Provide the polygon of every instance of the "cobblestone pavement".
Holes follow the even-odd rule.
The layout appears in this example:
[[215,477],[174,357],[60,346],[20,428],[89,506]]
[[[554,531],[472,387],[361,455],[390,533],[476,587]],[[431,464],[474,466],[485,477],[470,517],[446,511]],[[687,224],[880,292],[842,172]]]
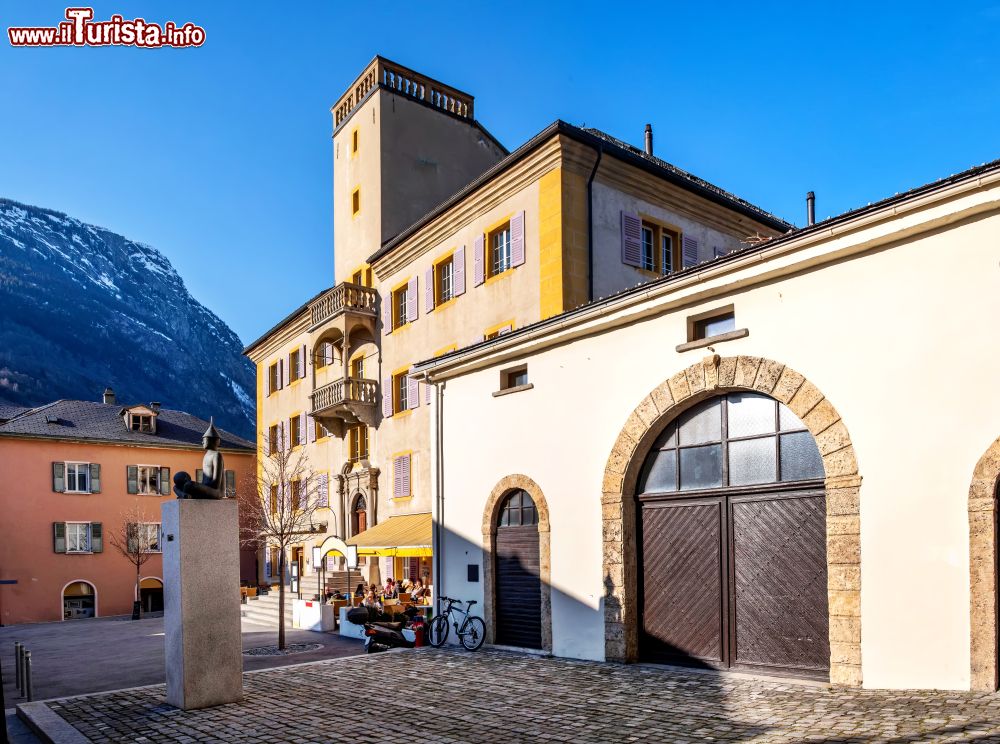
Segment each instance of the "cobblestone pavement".
[[49,702],[49,708],[95,742],[204,742],[213,741],[302,742],[419,741],[434,742],[610,742],[643,741],[676,743],[714,741],[765,742],[1000,742],[1000,695],[945,692],[873,691],[832,688],[667,669],[531,657],[490,650],[475,652],[423,649],[317,662],[245,674],[246,702],[186,713],[165,706],[162,685]]

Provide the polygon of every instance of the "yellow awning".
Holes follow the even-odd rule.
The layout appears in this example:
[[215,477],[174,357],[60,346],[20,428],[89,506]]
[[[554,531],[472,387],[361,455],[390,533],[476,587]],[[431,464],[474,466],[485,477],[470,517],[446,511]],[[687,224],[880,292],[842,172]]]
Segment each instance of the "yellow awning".
[[358,546],[358,556],[414,557],[427,557],[432,555],[432,515],[428,513],[395,516],[346,540],[346,544]]

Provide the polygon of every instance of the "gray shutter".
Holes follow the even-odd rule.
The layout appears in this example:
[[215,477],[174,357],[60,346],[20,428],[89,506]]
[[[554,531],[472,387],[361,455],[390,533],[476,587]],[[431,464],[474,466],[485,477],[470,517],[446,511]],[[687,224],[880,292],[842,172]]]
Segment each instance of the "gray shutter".
[[465,258],[465,247],[463,246],[455,250],[453,257],[453,295],[456,297],[465,293],[466,289]]
[[228,498],[235,498],[236,494],[236,475],[234,470],[225,470],[225,496]]
[[89,467],[90,469],[90,493],[101,493],[101,464],[91,463]]
[[682,267],[687,268],[698,264],[698,243],[697,239],[686,236],[682,237]]
[[299,441],[301,445],[307,443],[307,416],[304,414],[300,414],[299,419]]
[[418,380],[412,376],[407,377],[407,399],[408,403],[407,408],[412,409],[420,406],[420,402],[419,397]]
[[423,384],[424,390],[424,400],[425,404],[429,404],[431,401],[431,385],[425,381]]
[[316,438],[316,429],[315,420],[312,415],[307,415],[306,419],[307,441],[310,443],[314,442]]
[[90,524],[91,530],[91,553],[99,553],[103,552],[103,538],[102,523],[98,522],[95,522]]
[[637,214],[621,211],[621,254],[623,263],[638,268],[642,266],[641,259],[642,223]]
[[392,295],[391,291],[382,296],[382,315],[383,333],[386,335],[391,334],[392,330]]
[[52,487],[54,492],[65,492],[65,463],[61,462],[52,462]]
[[524,264],[525,260],[525,251],[524,228],[525,212],[522,211],[512,217],[510,224],[511,234],[511,266],[516,267]]
[[277,385],[279,390],[283,389],[285,385],[285,367],[283,358],[279,358],[277,364],[278,364]]
[[401,496],[405,497],[411,495],[411,483],[410,479],[411,461],[412,455],[406,455],[401,458],[402,471],[401,482]]
[[432,267],[425,270],[425,312],[429,313],[433,311],[435,304],[434,279],[434,268]]
[[475,238],[474,245],[474,286],[479,286],[483,284],[485,279],[484,263],[485,255],[485,243],[484,236],[481,234]]
[[127,494],[138,494],[138,473],[137,466],[133,465],[129,465],[127,468]]
[[414,322],[418,317],[418,277],[414,276],[408,281],[407,300],[407,322]]
[[137,553],[139,549],[139,525],[136,523],[126,523],[126,542],[127,552],[132,553]]
[[329,503],[328,478],[328,475],[324,473],[318,476],[318,490],[317,505],[321,507],[328,507]]
[[393,464],[393,497],[398,498],[402,492],[402,457],[395,457]]
[[300,348],[299,359],[299,378],[303,378],[306,376],[306,372],[307,366],[306,367],[307,353],[307,347],[304,343]]
[[160,481],[159,486],[161,495],[168,495],[171,493],[170,474],[170,467],[160,467]]
[[53,549],[55,553],[66,553],[66,525],[62,522],[53,522]]
[[390,375],[383,376],[382,393],[382,411],[383,417],[387,418],[393,416],[393,401],[392,378]]

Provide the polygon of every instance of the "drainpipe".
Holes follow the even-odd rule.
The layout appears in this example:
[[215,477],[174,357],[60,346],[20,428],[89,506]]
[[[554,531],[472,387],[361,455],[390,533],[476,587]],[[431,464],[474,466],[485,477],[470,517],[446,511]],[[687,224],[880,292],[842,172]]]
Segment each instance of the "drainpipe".
[[[441,611],[440,597],[443,596],[443,540],[442,542],[444,501],[443,478],[444,461],[443,454],[443,384],[434,383],[435,397],[435,463],[436,483],[435,496],[437,508],[433,524],[434,532],[433,547],[434,569],[434,585],[433,598],[436,605],[436,613]],[[429,379],[425,374],[425,381]]]
[[588,302],[594,300],[594,248],[593,225],[593,182],[602,159],[603,153],[603,144],[599,144],[595,149],[597,157],[587,183],[588,215],[588,256],[587,260],[588,270]]

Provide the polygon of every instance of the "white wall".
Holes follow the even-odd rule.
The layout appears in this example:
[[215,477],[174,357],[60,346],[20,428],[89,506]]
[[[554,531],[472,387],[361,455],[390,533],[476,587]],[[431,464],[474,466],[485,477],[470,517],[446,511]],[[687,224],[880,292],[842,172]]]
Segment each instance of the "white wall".
[[[745,354],[776,360],[797,370],[820,389],[840,412],[854,444],[861,474],[862,658],[864,683],[867,687],[968,689],[969,683],[969,573],[967,496],[974,464],[1000,432],[1000,362],[995,325],[1000,313],[997,273],[1000,260],[1000,217],[995,212],[860,256],[752,286],[525,357],[534,390],[493,398],[500,366],[447,380],[444,392],[445,526],[454,536],[446,546],[445,593],[483,599],[464,584],[465,566],[452,565],[454,553],[468,551],[470,562],[481,542],[481,522],[486,499],[501,477],[517,472],[535,479],[545,494],[551,514],[554,652],[561,655],[603,659],[600,495],[603,471],[614,441],[633,408],[659,383],[707,355],[706,349],[677,353],[673,348],[686,340],[686,316],[734,302],[738,328],[749,328],[750,336],[716,346],[722,356]],[[762,264],[728,280],[733,286],[768,268]]]

